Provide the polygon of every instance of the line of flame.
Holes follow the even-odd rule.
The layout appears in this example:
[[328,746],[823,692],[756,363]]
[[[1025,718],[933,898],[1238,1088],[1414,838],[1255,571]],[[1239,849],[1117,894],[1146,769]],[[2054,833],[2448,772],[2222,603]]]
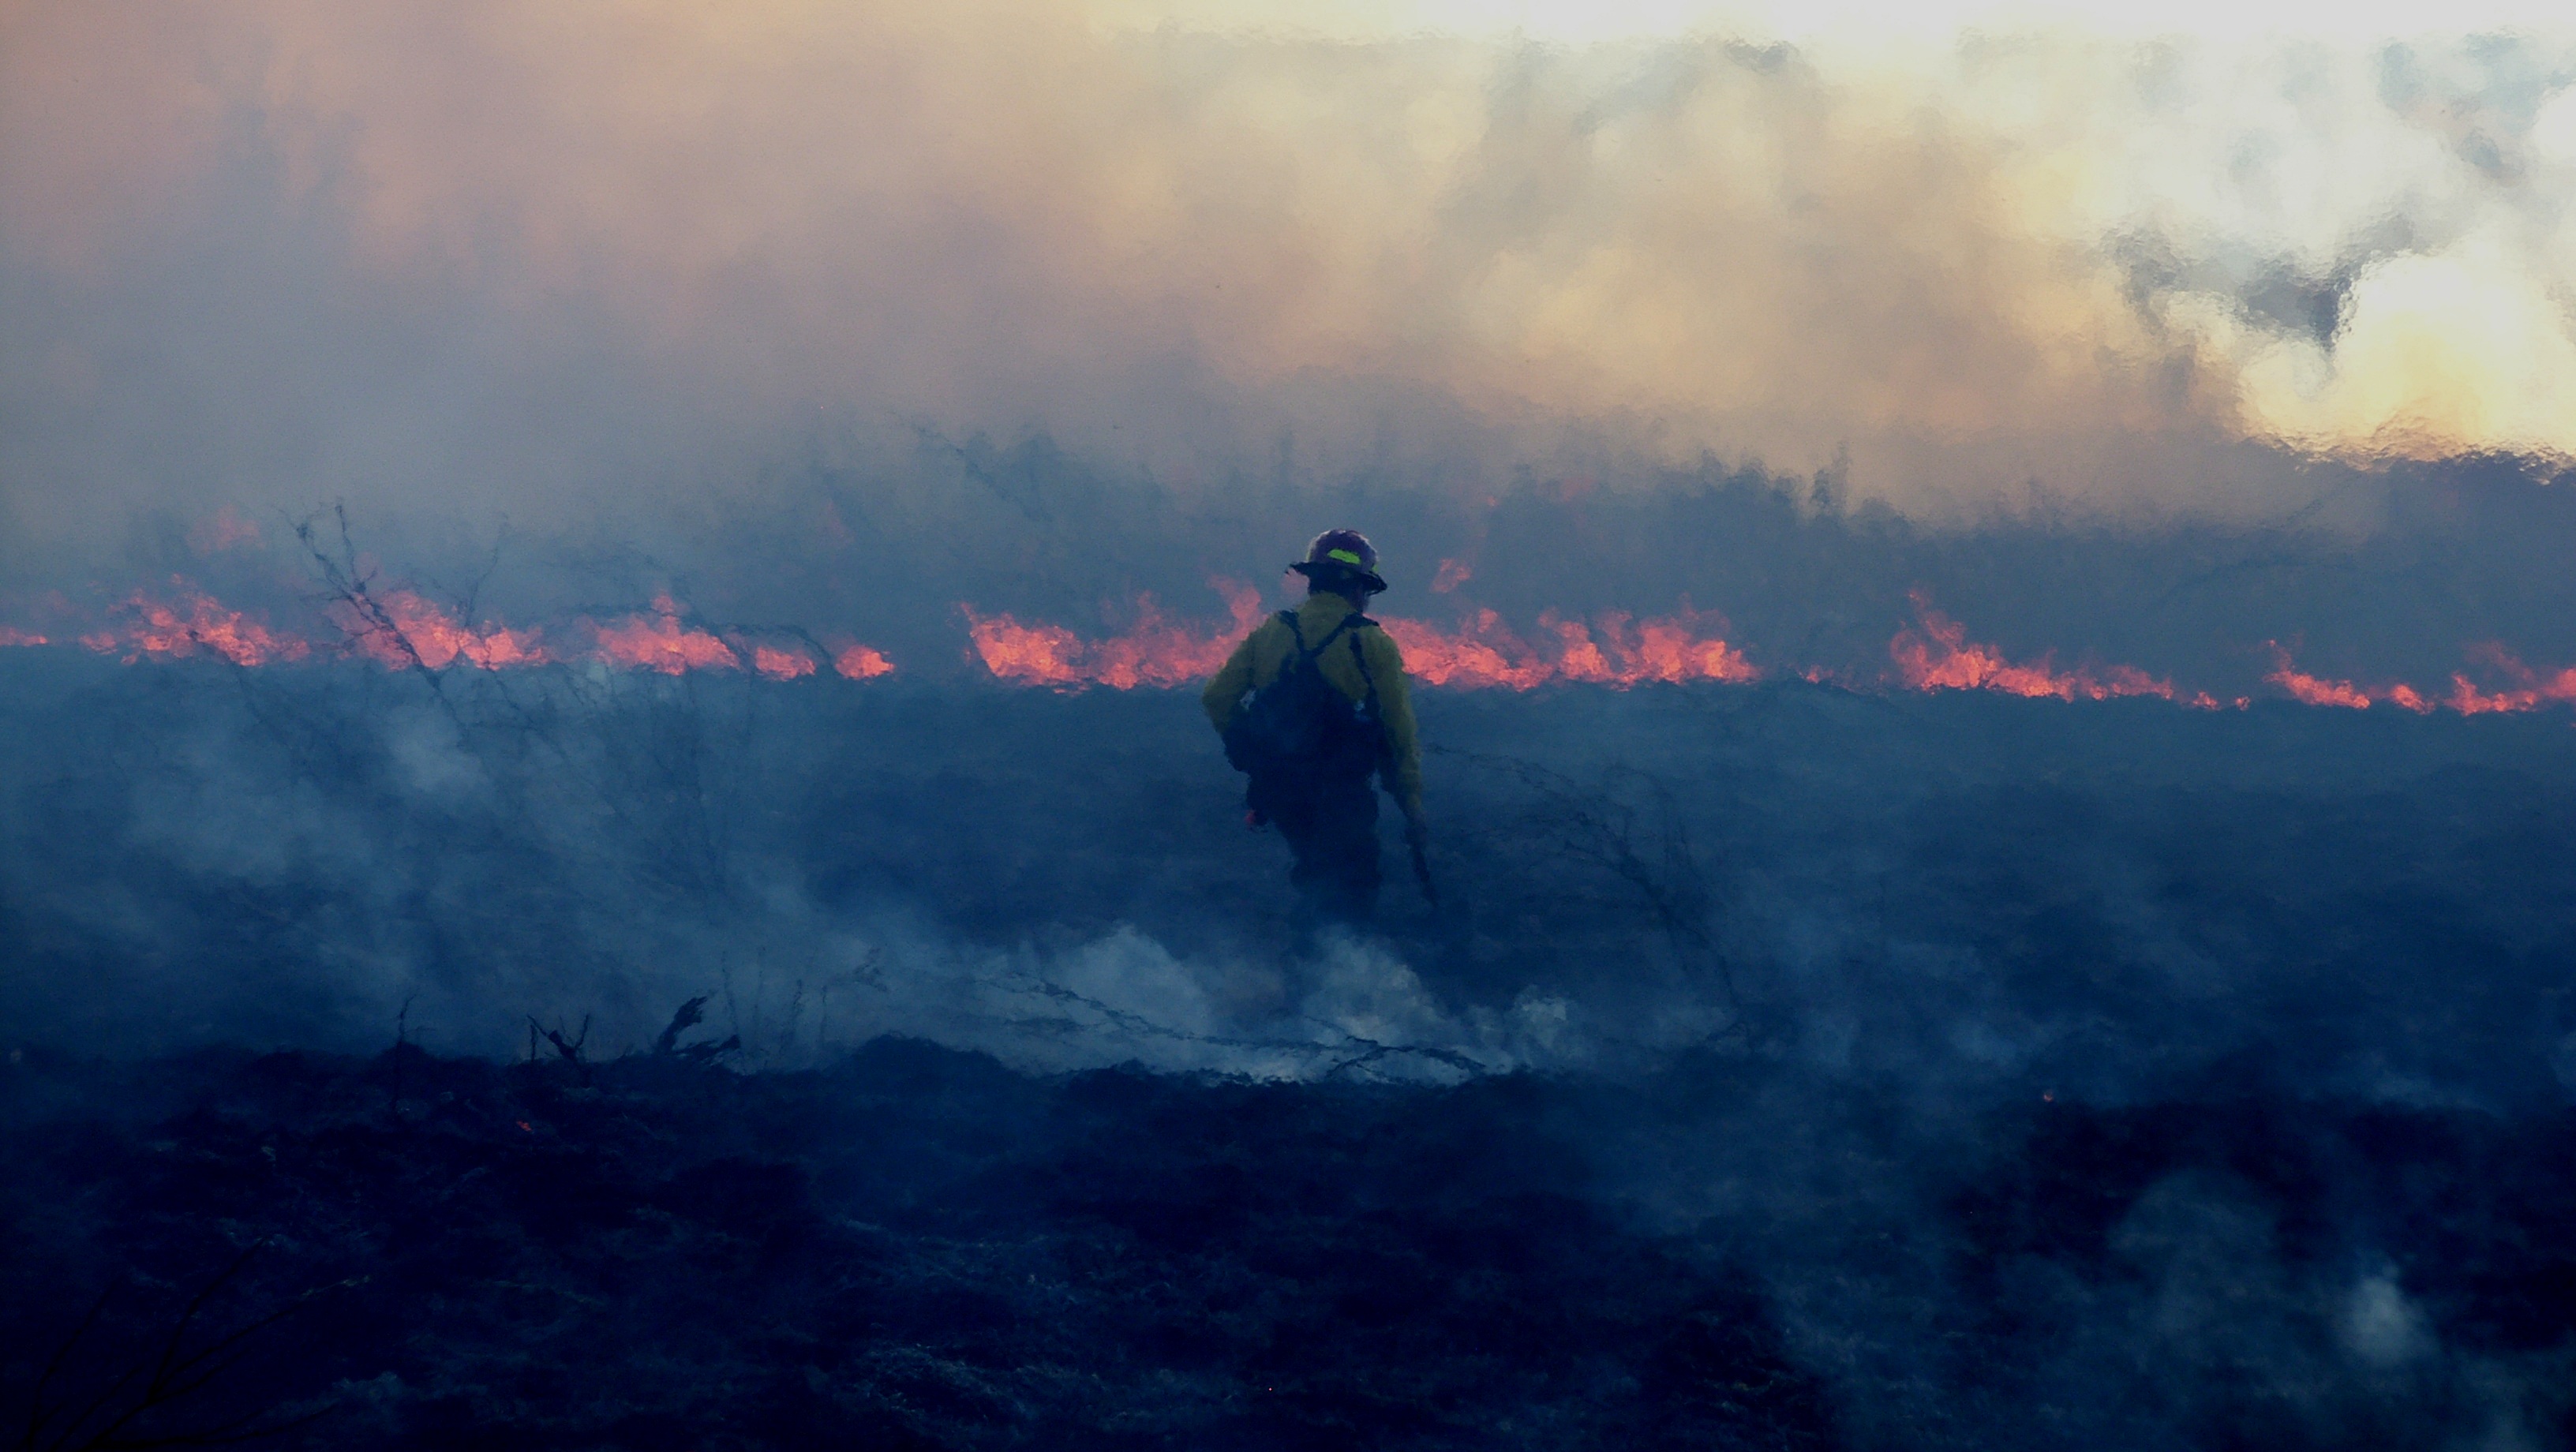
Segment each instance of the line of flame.
[[2053,669],[2053,652],[2034,663],[2013,663],[1994,646],[1967,641],[1965,627],[1931,606],[1928,596],[1920,590],[1910,593],[1922,629],[1901,628],[1888,646],[1902,685],[1913,690],[1982,690],[2033,698],[2105,700],[2124,696],[2160,699],[2199,709],[2215,709],[2219,703],[2207,693],[2181,694],[2170,681],[2125,664],[2103,667],[2099,674],[2084,665],[2066,672]]
[[682,626],[678,604],[667,594],[655,597],[652,616],[637,614],[604,625],[584,619],[593,632],[597,658],[609,664],[679,675],[693,669],[735,669],[741,661],[734,649],[712,633]]
[[[2295,669],[2287,651],[2275,642],[2266,642],[2275,659],[2275,668],[2263,678],[2268,683],[2277,685],[2302,704],[2361,710],[2384,702],[2418,714],[2428,714],[2445,702],[2430,698],[2411,684],[2400,682],[2373,689],[2347,680],[2322,677]],[[2537,698],[2519,705],[2498,697],[2494,704],[2457,706],[2465,715],[2488,711],[2529,709],[2538,703]],[[2463,675],[2454,675],[2460,696],[2475,698],[2478,693]]]
[[2452,676],[2453,691],[2445,703],[2462,714],[2529,711],[2548,703],[2576,702],[2576,667],[2565,668],[2543,677],[2495,642],[2486,642],[2471,648],[2470,654],[2481,659],[2516,682],[2514,688],[2498,692],[2483,692],[2459,672]]
[[970,649],[990,674],[1004,681],[1068,691],[1094,684],[1124,690],[1144,685],[1177,686],[1206,678],[1220,668],[1238,640],[1260,622],[1264,614],[1257,589],[1238,581],[1219,579],[1209,583],[1228,600],[1231,624],[1209,632],[1169,622],[1151,595],[1136,597],[1136,624],[1118,636],[1087,642],[1065,627],[1047,624],[1023,625],[1008,613],[986,616],[965,605],[959,606],[969,625]]
[[1626,688],[1641,683],[1703,681],[1742,683],[1757,680],[1762,672],[1720,634],[1704,632],[1704,625],[1724,630],[1722,618],[1683,605],[1675,614],[1639,621],[1625,612],[1602,612],[1589,623],[1544,611],[1538,621],[1544,645],[1534,645],[1511,630],[1492,609],[1479,610],[1452,632],[1414,620],[1388,619],[1383,626],[1404,652],[1408,672],[1430,686],[1526,690],[1555,681]]
[[[711,631],[683,624],[681,608],[668,593],[655,596],[650,616],[639,612],[604,624],[584,617],[580,624],[591,632],[594,646],[584,659],[615,666],[678,675],[694,670],[741,670],[747,654],[750,670],[764,678],[781,682],[817,674],[823,664],[806,644],[791,640],[762,641],[743,637],[731,642]],[[896,667],[883,652],[867,644],[848,642],[832,649],[828,655],[834,673],[851,680],[873,680],[892,673]]]
[[2420,711],[2430,709],[2418,692],[2402,684],[2387,688],[2377,695],[2349,681],[2316,676],[2296,669],[2287,650],[2274,641],[2265,643],[2275,660],[2274,669],[2264,676],[2265,683],[2278,686],[2301,704],[2352,709],[2366,709],[2379,699]]
[[102,654],[123,651],[127,664],[146,659],[165,661],[189,658],[203,651],[245,667],[305,659],[312,651],[304,639],[270,630],[265,622],[244,612],[232,610],[174,577],[177,604],[158,601],[138,591],[111,609],[111,627],[79,636],[80,645]]
[[2449,694],[2435,697],[2403,681],[2380,687],[2361,686],[2351,681],[2322,677],[2296,670],[2287,651],[2276,642],[2267,642],[2276,666],[2265,678],[2304,704],[2361,709],[2384,703],[2423,715],[2444,707],[2464,715],[2528,712],[2553,703],[2576,703],[2576,667],[2545,675],[2535,671],[2495,641],[2472,646],[2468,653],[2514,681],[2512,688],[2490,691],[2479,686],[2464,672],[2453,672]]
[[[1760,674],[1745,656],[1720,637],[1700,633],[1704,615],[1686,608],[1672,616],[1639,622],[1623,612],[1606,612],[1590,624],[1545,613],[1540,622],[1549,648],[1543,649],[1519,637],[1491,610],[1480,611],[1453,631],[1402,618],[1381,622],[1405,655],[1408,673],[1428,685],[1461,688],[1497,687],[1525,690],[1554,680],[1625,687],[1645,681],[1750,681]],[[1170,623],[1151,596],[1137,597],[1135,626],[1116,636],[1089,642],[1060,624],[1024,624],[1007,613],[988,616],[963,605],[974,656],[999,680],[1066,690],[1097,684],[1127,690],[1141,685],[1176,686],[1203,680],[1220,668],[1238,640],[1264,617],[1257,591],[1237,581],[1215,581],[1228,600],[1232,624],[1220,630],[1200,631]]]
[[541,641],[541,631],[493,627],[481,632],[461,624],[440,607],[408,590],[396,590],[376,598],[384,621],[371,620],[346,601],[335,601],[325,614],[344,633],[353,652],[391,668],[404,668],[416,663],[431,669],[442,669],[461,659],[481,669],[544,665],[552,661]]
[[[578,624],[591,634],[592,647],[567,657],[550,651],[539,628],[471,627],[411,590],[398,589],[371,596],[372,612],[348,600],[333,601],[324,614],[341,633],[344,652],[392,668],[445,669],[460,662],[486,670],[543,666],[573,660],[676,675],[699,669],[741,669],[748,654],[751,670],[768,679],[789,680],[818,673],[816,652],[799,642],[727,641],[712,632],[683,624],[679,605],[667,594],[655,598],[651,614],[637,613],[600,623],[585,617]],[[103,654],[123,653],[126,661],[175,661],[205,652],[244,666],[306,660],[318,654],[310,641],[270,628],[262,619],[229,608],[174,576],[175,601],[156,600],[139,592],[112,608],[109,627],[78,636],[80,645]],[[856,680],[878,679],[896,670],[891,660],[877,648],[852,641],[834,648],[830,661],[837,675]],[[0,647],[50,644],[47,635],[0,626]]]
[[[1451,630],[1404,618],[1383,621],[1417,680],[1434,687],[1528,690],[1554,681],[1624,687],[1647,682],[1750,682],[1763,672],[1723,637],[1724,620],[1684,604],[1671,615],[1642,620],[1608,611],[1585,621],[1543,611],[1536,644],[1516,633],[1491,609],[1476,611]],[[488,670],[582,661],[677,675],[694,669],[744,670],[781,682],[817,674],[824,663],[805,643],[727,637],[684,622],[682,608],[667,594],[655,597],[650,612],[579,624],[593,644],[568,656],[551,652],[539,628],[471,627],[409,589],[376,595],[374,616],[338,601],[325,613],[344,635],[344,651],[393,668],[466,664]],[[1137,597],[1135,625],[1117,636],[1090,641],[1061,626],[980,613],[964,605],[973,655],[998,680],[1060,689],[1185,685],[1209,677],[1263,614],[1257,590],[1238,581],[1210,581],[1228,601],[1230,624],[1200,628],[1168,619],[1150,595]],[[2055,669],[2052,656],[2016,663],[1992,645],[1978,643],[1917,591],[1918,626],[1900,629],[1888,645],[1899,685],[1912,690],[1978,690],[2067,701],[2146,696],[2206,710],[2221,704],[2206,692],[2186,693],[2132,665]],[[135,593],[112,607],[109,627],[77,636],[81,646],[131,662],[184,660],[202,652],[246,667],[313,659],[316,648],[173,577],[170,600]],[[2576,704],[2576,666],[2544,675],[2492,641],[2470,647],[2469,654],[2512,683],[2488,690],[2460,671],[2441,695],[2401,682],[2371,687],[2301,671],[2278,642],[2267,642],[2274,664],[2263,680],[2303,704],[2356,710],[2384,704],[2421,714],[2445,708],[2463,715],[2527,712],[2551,704]],[[882,678],[897,667],[877,648],[844,639],[824,651],[835,674],[855,681]],[[46,633],[0,625],[0,647],[52,645]],[[1812,667],[1803,677],[1825,683],[1836,676]]]

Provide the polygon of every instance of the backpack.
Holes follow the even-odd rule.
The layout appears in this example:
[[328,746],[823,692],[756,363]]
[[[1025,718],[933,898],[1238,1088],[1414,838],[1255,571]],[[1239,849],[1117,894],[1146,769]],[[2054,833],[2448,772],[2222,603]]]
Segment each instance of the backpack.
[[1271,682],[1255,691],[1235,714],[1223,737],[1228,763],[1251,777],[1254,796],[1267,796],[1270,789],[1346,783],[1363,779],[1377,766],[1384,746],[1375,692],[1356,633],[1349,636],[1353,657],[1369,687],[1365,707],[1352,701],[1325,679],[1318,664],[1321,654],[1352,628],[1376,624],[1355,611],[1310,649],[1294,611],[1282,611],[1277,618],[1290,629],[1297,646]]

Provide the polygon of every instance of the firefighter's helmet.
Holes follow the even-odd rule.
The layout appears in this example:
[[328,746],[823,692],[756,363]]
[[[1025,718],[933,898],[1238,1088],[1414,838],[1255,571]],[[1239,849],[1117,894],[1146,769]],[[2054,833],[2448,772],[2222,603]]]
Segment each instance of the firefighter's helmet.
[[1371,593],[1386,591],[1386,583],[1377,572],[1378,552],[1360,532],[1348,529],[1332,529],[1316,536],[1309,546],[1306,559],[1289,567],[1324,589],[1340,588],[1344,583],[1356,583]]

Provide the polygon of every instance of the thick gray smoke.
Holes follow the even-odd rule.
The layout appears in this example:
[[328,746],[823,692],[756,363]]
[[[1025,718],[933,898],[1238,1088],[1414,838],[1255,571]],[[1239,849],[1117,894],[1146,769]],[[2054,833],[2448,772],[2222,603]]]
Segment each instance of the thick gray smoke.
[[12,6],[0,35],[1,489],[13,569],[122,532],[133,509],[305,508],[322,499],[547,530],[748,488],[820,428],[881,449],[911,434],[1049,436],[1103,477],[1221,501],[1282,467],[1473,499],[1523,464],[1613,480],[1703,454],[1802,477],[1841,458],[1849,494],[1942,513],[2045,492],[2118,511],[2267,516],[2324,492],[2299,459],[2567,452],[2576,356],[2560,306],[2576,116],[2564,46],[2529,34],[2464,41],[2117,41],[2058,31],[1859,48],[1701,37],[1574,44],[1456,34],[1328,41],[1242,27],[1128,29],[1072,6],[1039,4],[578,11],[265,4],[164,13],[120,6]]

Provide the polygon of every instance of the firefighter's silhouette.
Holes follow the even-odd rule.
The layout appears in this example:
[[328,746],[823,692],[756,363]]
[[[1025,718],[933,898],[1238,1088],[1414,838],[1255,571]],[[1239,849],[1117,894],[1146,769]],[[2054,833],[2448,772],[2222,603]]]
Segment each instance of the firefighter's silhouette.
[[1375,549],[1356,531],[1335,528],[1314,538],[1304,560],[1289,567],[1306,577],[1309,597],[1296,610],[1281,612],[1252,631],[1205,688],[1202,700],[1234,766],[1246,774],[1248,822],[1277,825],[1293,853],[1292,875],[1305,925],[1364,922],[1373,913],[1381,879],[1375,778],[1381,779],[1403,813],[1418,868],[1425,838],[1419,746],[1401,653],[1389,635],[1363,613],[1368,598],[1385,590]]

